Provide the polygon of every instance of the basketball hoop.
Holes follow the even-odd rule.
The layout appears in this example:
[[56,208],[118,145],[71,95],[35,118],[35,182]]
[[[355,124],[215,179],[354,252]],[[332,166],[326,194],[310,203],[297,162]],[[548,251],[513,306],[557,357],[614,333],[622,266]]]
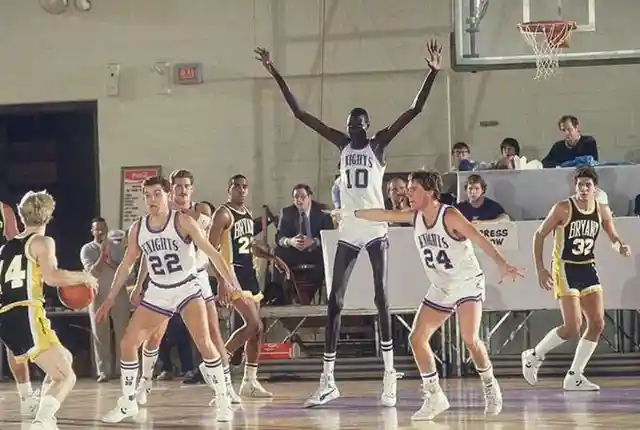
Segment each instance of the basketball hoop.
[[575,21],[559,20],[550,20],[548,21],[541,21],[529,22],[518,24],[518,28],[525,40],[532,48],[536,57],[536,63],[537,71],[534,79],[546,79],[555,75],[559,66],[558,58],[562,49],[568,47],[568,40],[573,30],[577,29],[577,24]]

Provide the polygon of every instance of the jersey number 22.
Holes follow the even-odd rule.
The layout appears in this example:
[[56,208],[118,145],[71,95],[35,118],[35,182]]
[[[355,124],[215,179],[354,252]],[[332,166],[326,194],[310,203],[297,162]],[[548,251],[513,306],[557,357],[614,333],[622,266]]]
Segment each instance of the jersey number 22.
[[179,260],[179,256],[176,254],[170,253],[172,254],[167,254],[162,258],[158,256],[152,256],[148,257],[149,264],[154,274],[158,276],[161,276],[174,273],[183,270]]

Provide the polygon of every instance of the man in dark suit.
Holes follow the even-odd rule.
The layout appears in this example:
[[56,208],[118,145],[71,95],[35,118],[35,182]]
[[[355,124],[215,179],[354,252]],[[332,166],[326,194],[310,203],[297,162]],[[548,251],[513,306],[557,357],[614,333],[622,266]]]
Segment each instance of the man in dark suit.
[[294,205],[283,208],[279,218],[278,230],[276,236],[277,245],[276,254],[291,268],[295,279],[301,275],[305,277],[307,281],[313,284],[313,291],[306,291],[298,290],[301,304],[309,304],[311,300],[324,281],[324,274],[320,232],[322,230],[333,229],[333,223],[330,215],[324,212],[321,204],[312,200],[313,192],[307,184],[297,184],[292,190]]

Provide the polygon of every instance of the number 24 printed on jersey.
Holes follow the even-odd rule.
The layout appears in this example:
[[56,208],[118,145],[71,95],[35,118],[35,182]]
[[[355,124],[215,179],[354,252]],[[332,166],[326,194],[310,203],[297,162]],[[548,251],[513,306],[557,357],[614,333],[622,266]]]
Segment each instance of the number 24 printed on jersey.
[[434,257],[434,253],[431,248],[427,248],[423,250],[424,259],[425,263],[428,268],[436,270],[436,265],[441,266],[437,269],[442,269],[449,270],[453,268],[453,265],[445,250],[439,250]]

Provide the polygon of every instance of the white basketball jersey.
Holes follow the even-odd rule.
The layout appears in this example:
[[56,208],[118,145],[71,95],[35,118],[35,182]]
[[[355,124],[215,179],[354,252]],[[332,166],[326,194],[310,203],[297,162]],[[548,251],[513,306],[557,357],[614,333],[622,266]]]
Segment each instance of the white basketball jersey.
[[172,210],[164,227],[157,230],[152,230],[149,225],[149,215],[143,217],[140,222],[138,238],[138,245],[146,257],[148,273],[151,281],[155,284],[163,286],[170,286],[180,284],[194,275],[196,271],[195,249],[190,239],[184,240],[177,231],[177,218],[178,211]]
[[386,166],[381,165],[370,145],[365,146],[363,149],[353,149],[350,144],[341,151],[340,174],[340,181],[338,181],[340,189],[340,201],[342,209],[349,210],[384,208],[383,183],[383,179]]
[[[198,225],[201,229],[205,237],[208,238],[210,229],[212,224],[212,217],[205,214],[200,213],[196,221]],[[209,262],[208,256],[201,250],[196,247],[196,266],[199,271],[205,268]],[[196,204],[195,202],[192,206],[192,208],[195,208]]]
[[425,271],[432,284],[439,287],[455,287],[455,283],[473,278],[483,273],[475,254],[471,241],[467,239],[461,240],[454,239],[445,227],[444,220],[445,213],[450,206],[441,204],[437,217],[433,226],[427,226],[421,212],[417,212],[414,216],[414,240],[420,254]]

